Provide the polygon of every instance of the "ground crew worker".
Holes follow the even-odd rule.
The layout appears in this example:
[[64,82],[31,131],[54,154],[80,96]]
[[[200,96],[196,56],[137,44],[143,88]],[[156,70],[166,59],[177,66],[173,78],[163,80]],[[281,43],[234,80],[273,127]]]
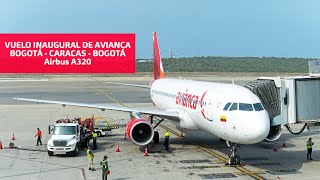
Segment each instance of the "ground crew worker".
[[107,180],[108,170],[110,172],[108,167],[108,163],[107,158],[109,157],[105,156],[104,155],[103,161],[100,162],[100,165],[102,165],[102,180]]
[[[307,144],[307,160],[310,160],[308,159],[313,160],[311,156],[312,154],[312,145],[315,143],[312,142],[312,138],[308,138],[310,139],[308,140],[306,146]],[[309,157],[310,155],[310,159]]]
[[[40,142],[40,145],[42,145],[41,137],[42,138],[42,133],[41,130],[39,128],[37,128],[37,133],[36,134],[35,137],[37,137],[37,144],[36,144],[37,147],[39,145]],[[38,136],[38,137],[37,136]]]
[[90,146],[88,146],[87,152],[88,160],[88,164],[89,170],[95,171],[95,169],[93,167],[93,161],[94,155],[91,149],[90,150]]
[[97,138],[98,136],[96,132],[94,132],[93,135],[93,150],[97,149]]
[[165,150],[169,150],[169,138],[170,134],[169,134],[168,130],[166,130],[165,135],[165,141],[164,142]]

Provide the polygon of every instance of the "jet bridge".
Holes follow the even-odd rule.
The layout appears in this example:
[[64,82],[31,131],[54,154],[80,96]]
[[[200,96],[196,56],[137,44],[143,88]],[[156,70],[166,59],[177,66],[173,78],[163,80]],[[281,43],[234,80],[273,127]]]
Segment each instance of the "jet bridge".
[[[245,86],[258,96],[269,114],[271,122],[271,126],[286,125],[289,131],[295,134],[301,133],[307,125],[309,131],[320,131],[320,76],[296,76],[294,77],[262,77],[257,79],[256,81],[247,83]],[[306,124],[299,132],[292,132],[289,124]]]

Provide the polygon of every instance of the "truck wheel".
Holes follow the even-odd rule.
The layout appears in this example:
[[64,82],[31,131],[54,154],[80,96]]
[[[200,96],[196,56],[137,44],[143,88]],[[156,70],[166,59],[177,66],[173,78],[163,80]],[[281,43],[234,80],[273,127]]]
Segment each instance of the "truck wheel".
[[53,156],[53,152],[48,150],[48,154],[49,156]]
[[159,132],[157,131],[154,132],[154,138],[153,136],[154,143],[158,144],[159,142]]
[[79,151],[78,146],[77,144],[75,148],[76,149],[72,152],[72,156],[76,157],[77,156]]
[[101,137],[102,135],[100,131],[98,131],[96,132],[98,137]]

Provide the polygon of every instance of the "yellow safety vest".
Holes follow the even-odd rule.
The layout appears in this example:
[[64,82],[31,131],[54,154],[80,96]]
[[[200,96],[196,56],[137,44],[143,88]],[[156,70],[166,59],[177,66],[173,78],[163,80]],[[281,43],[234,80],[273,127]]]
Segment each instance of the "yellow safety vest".
[[97,138],[97,133],[95,133],[97,132],[93,133],[93,138]]
[[[90,150],[88,148],[87,153],[88,158],[93,158],[93,154],[90,154]],[[91,151],[91,153],[92,153],[92,152]]]
[[168,131],[165,133],[165,137],[169,137],[170,135]]
[[312,141],[307,141],[307,149],[311,149],[313,144]]

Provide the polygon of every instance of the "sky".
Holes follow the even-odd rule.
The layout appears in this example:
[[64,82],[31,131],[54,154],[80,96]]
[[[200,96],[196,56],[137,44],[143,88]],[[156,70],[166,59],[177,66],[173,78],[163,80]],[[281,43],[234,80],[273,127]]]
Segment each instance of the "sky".
[[291,57],[320,58],[320,0],[270,0],[266,1],[258,0],[173,0],[163,0],[159,1],[149,0],[56,0],[52,1],[34,0],[0,0],[0,33],[136,33],[136,58],[152,58],[152,32],[157,31],[162,57],[170,57],[171,51],[175,57],[214,56]]

